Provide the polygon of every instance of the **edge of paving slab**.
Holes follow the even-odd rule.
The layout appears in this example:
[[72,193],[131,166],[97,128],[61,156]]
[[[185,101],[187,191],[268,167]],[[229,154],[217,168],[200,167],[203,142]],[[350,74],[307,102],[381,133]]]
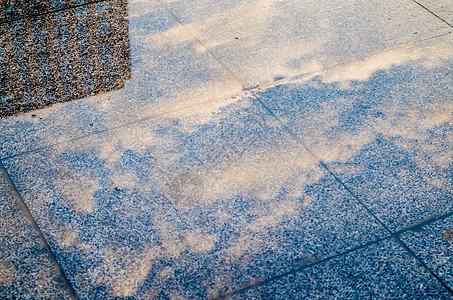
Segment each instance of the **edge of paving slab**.
[[11,190],[13,197],[16,202],[18,208],[24,215],[28,222],[35,230],[43,247],[47,251],[49,260],[54,264],[59,273],[58,277],[63,283],[69,295],[70,299],[79,299],[76,295],[75,291],[69,282],[64,272],[58,262],[48,243],[43,234],[39,228],[35,220],[30,211],[22,199],[3,164],[0,159],[0,176],[2,176],[6,182],[7,188]]

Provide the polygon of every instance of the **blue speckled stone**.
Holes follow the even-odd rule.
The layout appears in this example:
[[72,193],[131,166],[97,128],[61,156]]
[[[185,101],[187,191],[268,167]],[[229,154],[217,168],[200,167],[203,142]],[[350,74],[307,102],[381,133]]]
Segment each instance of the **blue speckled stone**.
[[451,294],[414,259],[395,242],[389,239],[379,243],[335,258],[301,270],[280,278],[252,288],[232,297],[232,299],[377,299],[451,299]]
[[212,120],[199,123],[203,105],[195,111],[188,110],[120,128],[6,160],[5,164],[51,245],[69,280],[81,298],[175,296],[210,298],[232,291],[238,288],[345,251],[383,237],[387,234],[317,162],[285,132],[283,128],[246,97],[222,108],[210,116]]
[[[447,58],[442,64],[427,68],[421,63],[412,62],[373,73],[367,81],[345,81],[346,87],[341,87],[340,82],[328,83],[329,78],[341,78],[352,66],[339,66],[313,77],[302,78],[302,83],[287,83],[256,91],[257,101],[265,105],[271,113],[281,120],[298,139],[303,143],[339,177],[348,188],[387,226],[394,231],[408,227],[428,218],[450,212],[453,208],[453,186],[452,103],[451,99],[453,82],[450,70],[453,64],[453,60]],[[408,47],[404,52],[418,51],[438,47],[453,50],[451,35]],[[369,62],[357,62],[364,70]]]
[[[98,132],[142,119],[151,118],[186,107],[242,93],[242,87],[207,51],[199,51],[196,41],[193,36],[178,24],[157,2],[153,1],[129,3],[126,9],[122,1],[109,1],[85,6],[52,14],[47,14],[29,22],[19,21],[27,25],[27,30],[14,29],[17,41],[30,46],[29,48],[18,47],[10,54],[19,58],[22,54],[23,60],[16,59],[14,65],[31,68],[35,76],[42,71],[33,69],[33,64],[27,62],[34,59],[33,51],[27,56],[27,49],[44,48],[45,53],[62,53],[58,58],[50,57],[51,63],[43,64],[45,73],[55,74],[60,80],[47,76],[38,85],[31,80],[30,87],[36,89],[27,93],[32,103],[37,98],[48,100],[52,97],[40,97],[50,81],[57,86],[62,97],[53,97],[53,102],[64,99],[76,99],[83,96],[83,99],[64,103],[58,103],[44,109],[0,119],[0,134],[2,138],[0,145],[0,157],[2,158]],[[41,35],[48,38],[55,35],[56,43],[38,36],[35,41],[27,41],[35,22]],[[0,74],[8,74],[7,55],[0,51]],[[7,85],[0,85],[0,105],[5,105],[10,99],[1,95],[9,95],[2,89],[8,90]],[[123,57],[114,57],[114,63],[106,53],[116,53],[128,48],[132,51]],[[93,26],[108,26],[108,30],[98,29],[96,39],[87,35]],[[59,17],[65,20],[66,24],[77,24],[74,30],[65,30],[65,25],[58,22]],[[104,22],[102,18],[109,14],[109,10],[116,12],[116,17]],[[8,35],[0,35],[0,42],[8,43]],[[65,80],[69,82],[69,90],[61,90]],[[127,18],[128,27],[115,28],[124,23],[123,17]],[[118,79],[131,78],[125,81],[120,79],[115,85],[114,74]],[[84,60],[80,56],[80,51],[87,54]],[[67,65],[80,68],[80,73]],[[56,59],[61,65],[52,63],[52,59]],[[0,25],[9,28],[14,26],[10,24]],[[115,90],[108,93],[98,93],[107,90]],[[47,48],[42,47],[38,42],[46,44]],[[70,33],[81,37],[66,36]],[[16,80],[13,84],[20,85],[20,81]],[[112,44],[117,51],[112,51]],[[25,71],[24,78],[28,78]],[[109,89],[102,88],[102,84]]]
[[453,5],[450,1],[446,0],[418,0],[415,2],[417,2],[422,6],[434,14],[446,23],[450,24],[450,26],[453,26]]
[[19,209],[16,200],[18,196],[10,185],[3,168],[0,165],[0,283],[0,298],[5,299],[35,299],[39,298],[54,299],[70,299],[71,294],[61,279],[59,271],[55,263],[49,258],[49,254],[43,244],[35,230],[27,220],[25,216]]
[[92,0],[67,0],[63,1],[57,0],[4,0],[0,9],[0,23],[13,21],[19,19],[52,12],[58,10],[68,9],[91,2],[95,2]]
[[451,216],[441,220],[421,226],[415,227],[401,234],[400,237],[419,258],[432,270],[453,290],[453,217]]
[[[439,278],[450,284],[447,267],[428,257],[425,245],[439,245],[439,236],[425,241],[432,224],[421,228],[424,235],[408,238],[412,232],[400,230],[452,211],[453,183],[452,96],[453,37],[450,26],[412,1],[289,1],[202,1],[130,0],[127,4],[127,26],[112,26],[109,7],[126,15],[124,0],[94,3],[52,1],[53,5],[82,5],[1,23],[0,38],[0,106],[10,110],[12,96],[2,92],[21,82],[4,79],[16,71],[32,91],[20,100],[31,104],[40,94],[43,105],[59,100],[58,91],[84,98],[0,119],[0,157],[75,292],[82,299],[150,299],[213,298],[231,295],[254,298],[450,298],[438,280],[389,237],[394,230]],[[48,273],[48,262],[41,259],[42,249],[27,240],[27,226],[10,248],[15,251],[21,242],[26,249],[14,267],[27,275]],[[122,67],[110,63],[115,49],[127,46],[128,39],[131,53],[124,58]],[[20,295],[28,285],[6,282],[7,297]],[[49,61],[59,62],[63,79],[53,83]],[[2,222],[19,215],[7,205]],[[70,23],[79,35],[70,39],[64,22]],[[52,272],[45,291],[57,290]],[[81,55],[83,64],[72,70],[70,62]],[[67,82],[71,76],[80,80],[74,91]],[[75,43],[79,52],[64,48],[68,39]],[[114,87],[102,90],[103,76]],[[123,70],[129,79],[116,82]],[[436,254],[440,262],[449,256]],[[11,265],[0,265],[10,273]],[[92,36],[99,33],[99,44]],[[32,254],[39,255],[39,266]],[[9,245],[4,238],[0,246]]]
[[[0,93],[0,118],[19,113],[31,111],[57,103],[73,100],[122,88],[125,81],[131,77],[131,62],[127,10],[127,1],[103,1],[97,4],[85,5],[71,9],[63,9],[53,13],[40,14],[8,23],[0,23],[0,72],[1,76]],[[36,119],[41,120],[36,114],[32,114]]]
[[[451,31],[451,27],[441,21],[412,1],[398,0],[389,2],[362,0],[352,2],[316,0],[296,1],[286,0],[248,1],[242,0],[213,2],[208,0],[161,0],[203,43],[211,51],[242,81],[248,86],[267,85],[282,79],[323,70],[337,65],[348,64],[352,61],[390,50],[403,45],[422,41]],[[390,65],[395,59],[391,55],[385,59]],[[398,55],[395,60],[400,61],[404,56]]]

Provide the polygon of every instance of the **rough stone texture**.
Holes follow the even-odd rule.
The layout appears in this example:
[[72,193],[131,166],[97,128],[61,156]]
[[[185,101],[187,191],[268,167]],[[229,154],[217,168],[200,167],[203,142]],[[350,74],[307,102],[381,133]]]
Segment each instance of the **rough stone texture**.
[[[453,159],[452,110],[453,78],[451,74],[453,46],[453,38],[450,35],[401,48],[366,59],[318,73],[317,77],[307,76],[294,82],[283,83],[274,87],[258,89],[256,97],[278,118],[340,178],[390,229],[395,231],[411,226],[430,217],[445,214],[453,209]],[[404,58],[393,66],[389,63],[396,57]],[[412,62],[411,54],[418,53]]]
[[19,210],[15,199],[17,196],[11,188],[5,174],[4,169],[0,166],[0,283],[0,298],[5,299],[35,299],[39,298],[54,299],[70,299],[70,294],[61,280],[59,272],[56,265],[49,259],[49,255],[47,251],[35,230],[30,224],[23,213]]
[[211,298],[266,278],[370,242],[387,234],[326,171],[320,168],[310,155],[246,97],[227,106],[222,100],[213,107],[224,106],[215,114],[210,106],[203,105],[143,122],[130,125],[33,153],[5,160],[6,165],[26,202],[38,219],[71,283],[83,298],[125,296],[145,297],[155,295]]
[[405,232],[400,235],[401,238],[418,257],[432,270],[453,290],[453,217],[451,216],[441,220],[421,226],[415,227],[411,230]]
[[[124,83],[124,88],[79,100],[53,105],[45,110],[38,110],[4,119],[0,119],[0,130],[2,138],[0,149],[2,158],[12,155],[61,142],[135,121],[139,119],[150,118],[196,104],[204,103],[241,93],[242,85],[235,81],[208,53],[197,51],[195,39],[185,29],[168,32],[176,23],[155,0],[144,2],[133,2],[128,4],[128,13],[132,68],[133,70],[132,78]],[[185,42],[174,46],[172,40],[184,37]],[[52,47],[48,52],[54,52]]]
[[[167,4],[187,26],[182,28],[156,0],[144,1],[132,0],[128,4],[132,67],[135,71],[131,80],[125,82],[125,88],[116,92],[87,98],[81,101],[59,105],[45,112],[37,111],[17,117],[6,123],[0,121],[0,128],[8,134],[1,146],[2,157],[56,143],[115,126],[185,106],[239,93],[243,86],[249,88],[257,85],[273,84],[275,80],[321,70],[339,63],[344,63],[403,45],[450,32],[451,28],[414,3],[401,0],[389,3],[364,1],[351,5],[326,1],[295,2],[291,1],[240,1],[205,3],[207,2],[173,1]],[[195,35],[240,78],[240,83],[216,61],[206,49],[195,40],[191,33]],[[250,15],[250,11],[262,17],[253,19]]]
[[[421,267],[411,255],[387,238],[392,233],[452,211],[452,89],[453,41],[450,27],[412,1],[272,1],[183,1],[133,0],[128,3],[131,79],[125,81],[123,88],[1,119],[0,124],[0,148],[2,161],[43,232],[71,284],[82,299],[215,298],[272,278],[267,284],[278,288],[258,294],[302,297],[305,290],[315,297],[325,294],[361,298],[371,297],[380,290],[387,298],[447,298],[441,282],[450,280],[444,269],[428,264],[441,281]],[[37,16],[26,26],[43,28],[42,35],[52,37],[53,28],[37,21],[56,20],[65,14],[83,17],[85,13],[102,10],[115,2],[101,2]],[[87,74],[96,75],[98,60],[86,60]],[[44,77],[38,92],[52,87]],[[48,44],[47,53],[57,52],[58,43]],[[79,39],[80,46],[90,48],[89,40]],[[94,80],[85,87],[91,89],[102,82]],[[1,25],[21,24],[22,19]],[[336,290],[326,289],[331,281]],[[298,283],[308,289],[297,290]],[[418,244],[409,245],[419,252]]]
[[64,102],[120,88],[131,75],[131,65],[126,1],[108,1],[97,4],[87,5],[82,7],[20,20],[0,25],[0,46],[2,50],[0,54],[0,117],[33,110],[59,102]]
[[[398,0],[389,2],[362,0],[353,2],[337,0],[333,1],[317,0],[295,1],[288,0],[220,1],[213,3],[209,0],[162,0],[176,15],[188,29],[202,41],[205,47],[211,51],[248,86],[271,84],[275,81],[321,70],[368,56],[403,45],[450,32],[452,28],[431,15],[415,3],[407,0]],[[199,51],[206,51],[201,46]],[[174,43],[182,42],[176,39]]]
[[451,294],[436,280],[414,259],[399,247],[397,243],[392,240],[388,240],[347,254],[302,270],[263,285],[251,289],[242,294],[236,295],[231,299],[374,299],[451,299]]

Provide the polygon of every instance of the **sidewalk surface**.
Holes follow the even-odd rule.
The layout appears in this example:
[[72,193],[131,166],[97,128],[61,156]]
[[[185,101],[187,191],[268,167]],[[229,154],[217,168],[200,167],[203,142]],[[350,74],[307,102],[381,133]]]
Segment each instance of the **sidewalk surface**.
[[209,0],[7,1],[0,14],[0,159],[0,298],[101,299],[453,299],[453,2],[448,0],[300,0]]

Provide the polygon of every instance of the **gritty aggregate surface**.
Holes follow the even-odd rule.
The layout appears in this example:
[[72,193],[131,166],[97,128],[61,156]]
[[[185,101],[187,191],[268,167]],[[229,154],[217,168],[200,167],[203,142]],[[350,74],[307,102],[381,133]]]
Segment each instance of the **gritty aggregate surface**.
[[453,223],[453,56],[452,7],[449,1],[332,1],[248,0],[220,1],[165,0],[57,1],[6,1],[0,12],[0,137],[1,179],[0,236],[0,297],[40,298],[121,299],[376,299],[453,299]]

